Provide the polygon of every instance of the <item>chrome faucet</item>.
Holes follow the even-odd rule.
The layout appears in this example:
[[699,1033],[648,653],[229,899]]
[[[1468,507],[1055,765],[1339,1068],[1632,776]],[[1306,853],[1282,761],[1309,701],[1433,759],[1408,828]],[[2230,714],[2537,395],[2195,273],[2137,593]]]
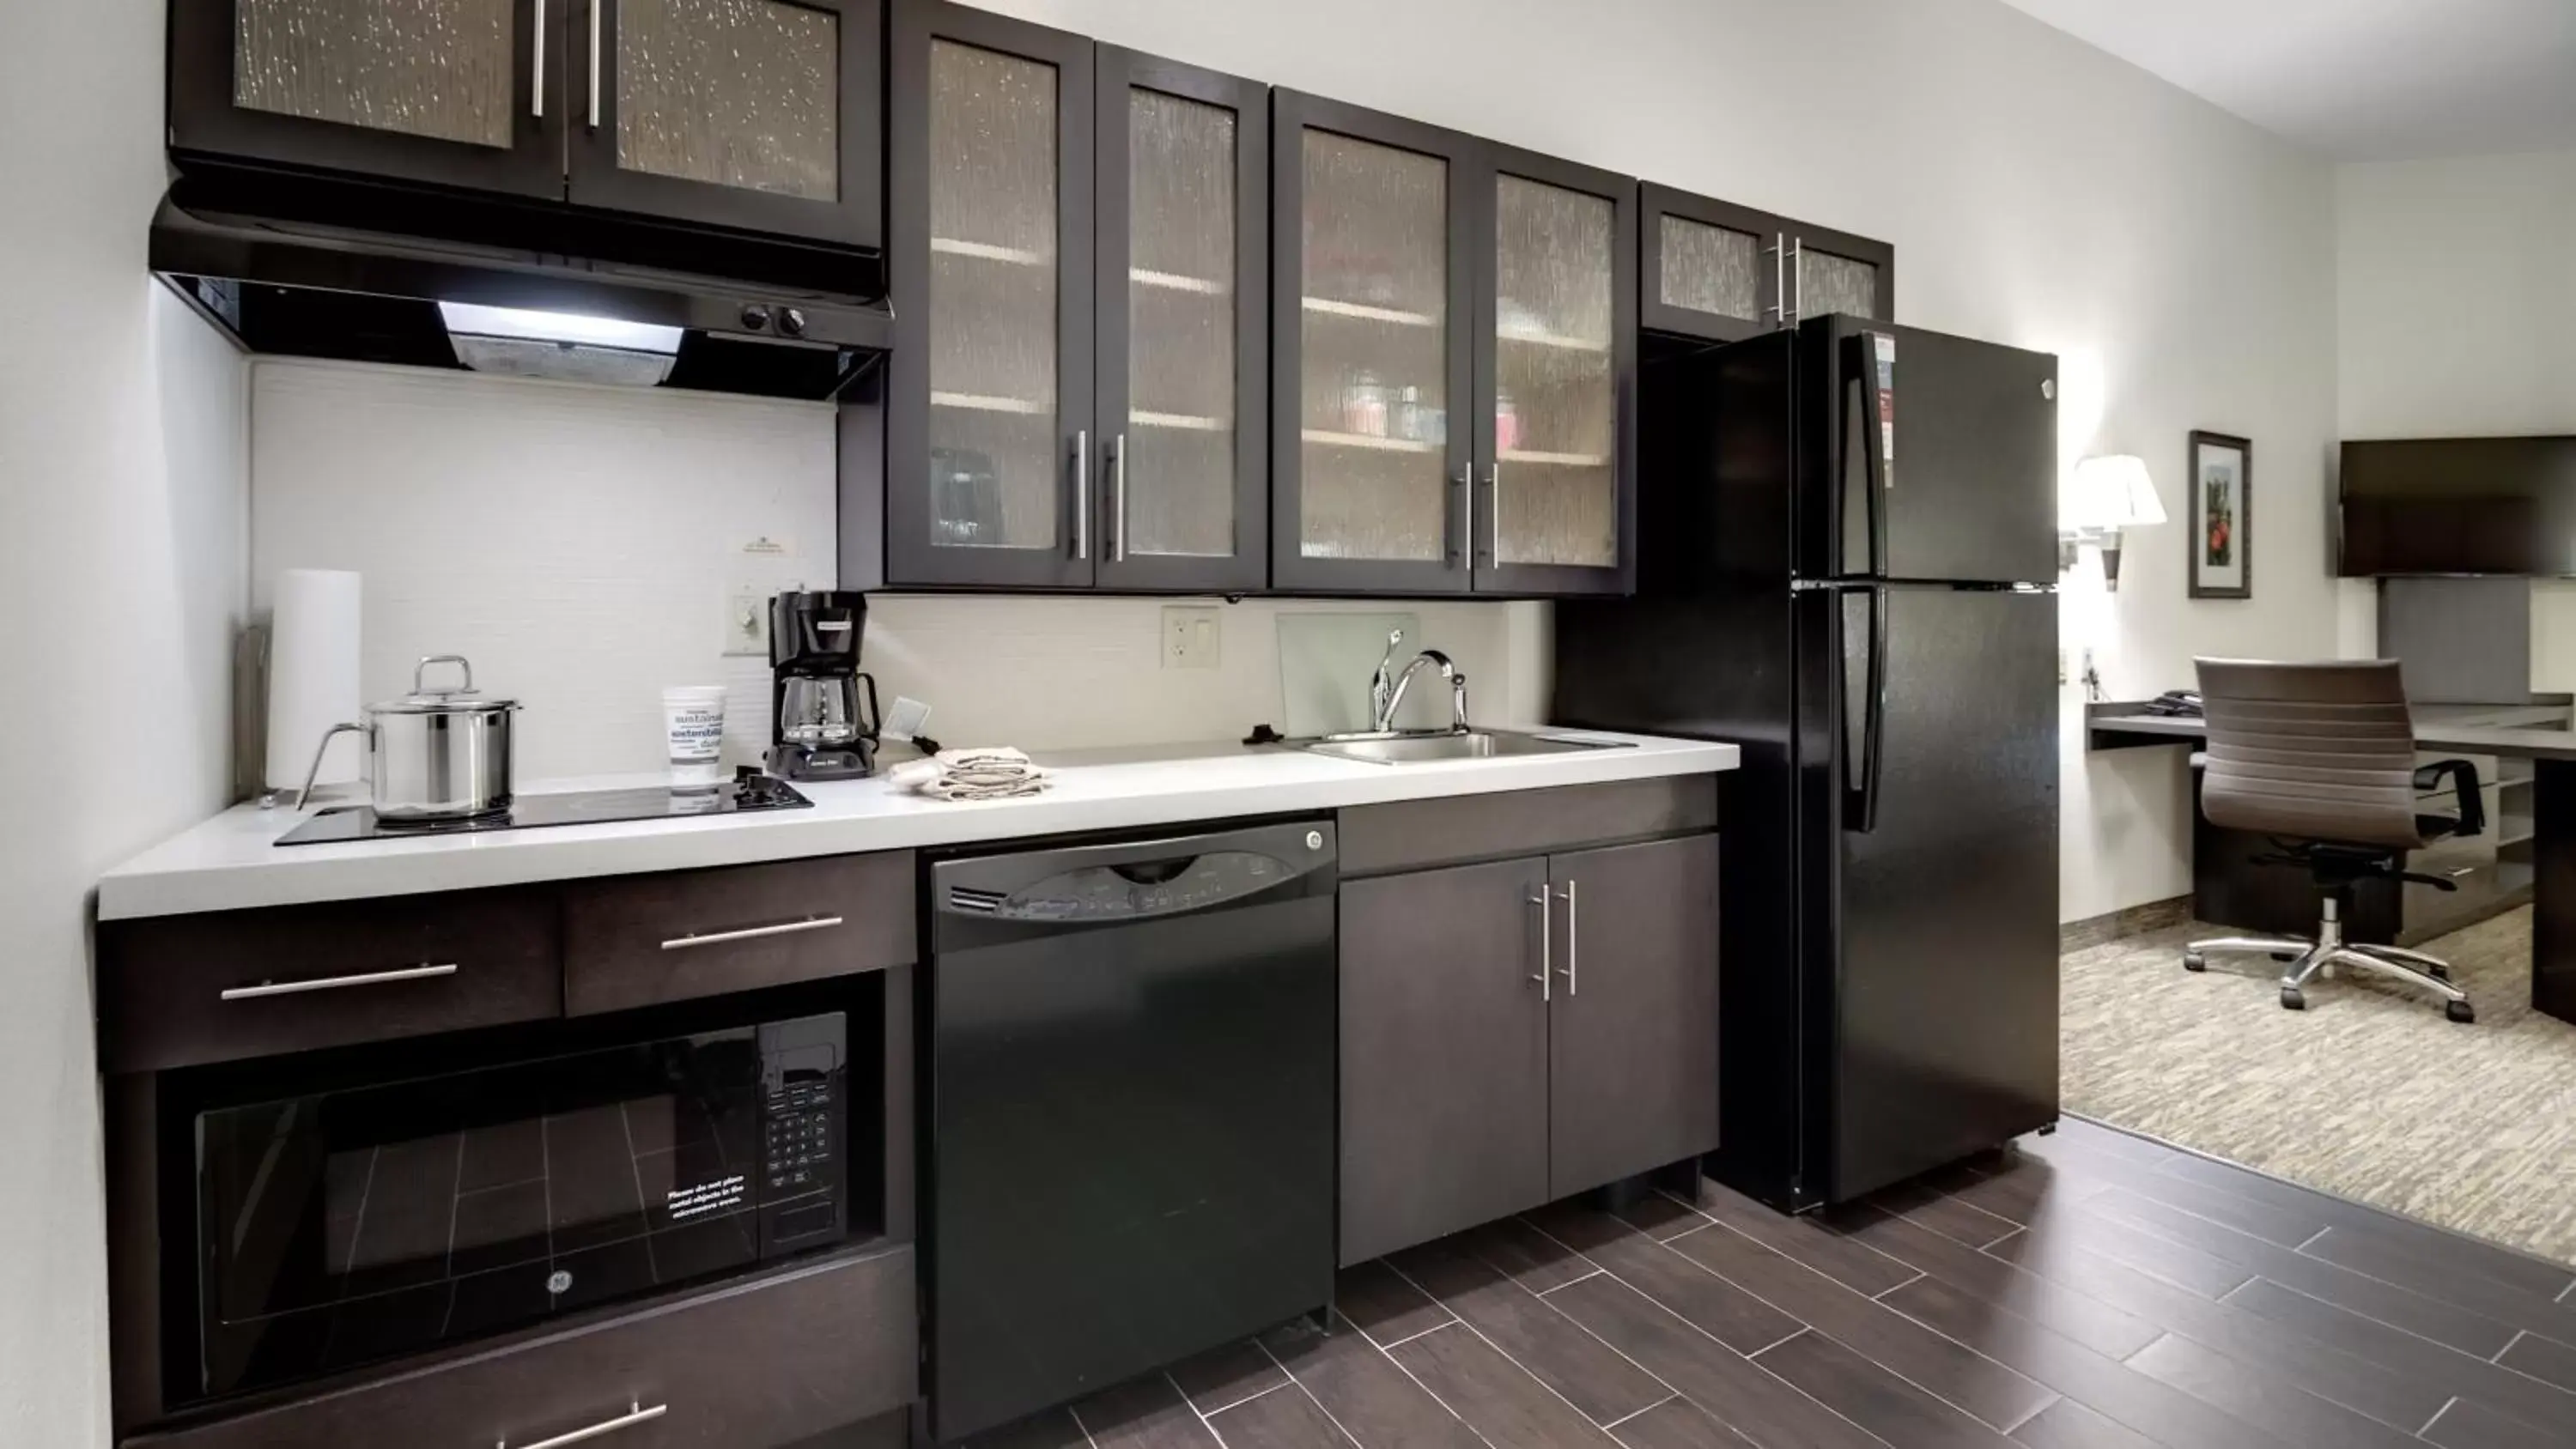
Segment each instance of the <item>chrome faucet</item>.
[[[1414,657],[1394,680],[1391,688],[1386,688],[1385,660],[1372,682],[1373,716],[1371,726],[1372,732],[1387,733],[1394,729],[1394,721],[1413,675],[1426,664],[1433,665],[1450,684],[1452,709],[1451,731],[1458,734],[1467,732],[1466,676],[1457,670],[1448,656],[1437,650],[1423,650]],[[1390,656],[1395,642],[1401,638],[1397,630],[1390,641]]]
[[1399,628],[1389,631],[1386,649],[1372,676],[1369,689],[1370,727],[1371,731],[1384,731],[1393,712],[1395,688],[1391,672],[1392,656],[1405,637],[1403,631]]

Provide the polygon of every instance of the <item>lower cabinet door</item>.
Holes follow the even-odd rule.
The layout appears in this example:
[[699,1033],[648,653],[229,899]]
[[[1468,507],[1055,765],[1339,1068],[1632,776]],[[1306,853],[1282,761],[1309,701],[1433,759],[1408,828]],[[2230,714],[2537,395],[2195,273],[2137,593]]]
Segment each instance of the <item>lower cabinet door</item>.
[[1546,861],[1534,858],[1360,880],[1340,889],[1340,1261],[1348,1265],[1540,1204],[1548,1199],[1548,1010],[1541,981]]
[[608,1449],[781,1449],[900,1408],[916,1397],[918,1349],[913,1248],[905,1244],[871,1255],[837,1257],[609,1320],[213,1423],[125,1440],[126,1449],[439,1449],[506,1449],[598,1439]]
[[1549,865],[1557,941],[1550,1041],[1550,1198],[1580,1192],[1711,1150],[1718,1145],[1718,837],[1707,835],[1553,856]]

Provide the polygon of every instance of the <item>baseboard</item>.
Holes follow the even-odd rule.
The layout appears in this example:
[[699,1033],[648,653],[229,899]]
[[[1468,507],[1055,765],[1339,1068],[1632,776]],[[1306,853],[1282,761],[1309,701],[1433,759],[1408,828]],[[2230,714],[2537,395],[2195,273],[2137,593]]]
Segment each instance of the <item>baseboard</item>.
[[2060,930],[2060,954],[2183,924],[2191,919],[2191,896],[2185,895],[2129,907],[2082,920],[2062,924]]

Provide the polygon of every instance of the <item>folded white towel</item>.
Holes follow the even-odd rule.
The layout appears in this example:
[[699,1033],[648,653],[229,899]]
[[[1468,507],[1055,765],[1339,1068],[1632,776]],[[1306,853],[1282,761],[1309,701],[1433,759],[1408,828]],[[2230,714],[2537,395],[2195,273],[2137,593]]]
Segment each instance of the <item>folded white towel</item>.
[[1050,787],[1050,771],[1031,762],[1023,752],[1010,747],[979,747],[943,751],[929,759],[907,762],[888,771],[890,780],[917,793],[939,799],[970,800],[1010,798],[1038,794]]

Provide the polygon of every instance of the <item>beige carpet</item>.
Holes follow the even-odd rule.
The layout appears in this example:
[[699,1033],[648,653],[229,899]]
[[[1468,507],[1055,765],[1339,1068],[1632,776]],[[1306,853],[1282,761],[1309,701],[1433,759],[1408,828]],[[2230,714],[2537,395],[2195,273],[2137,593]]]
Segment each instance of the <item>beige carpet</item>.
[[2066,1109],[2337,1194],[2576,1265],[2576,1027],[2533,1013],[2528,1004],[2529,911],[2526,907],[2429,943],[2423,949],[2447,959],[2478,1012],[2474,1025],[2449,1023],[2437,998],[2338,971],[2337,980],[2311,982],[2304,1013],[2278,1006],[2274,961],[2214,958],[2204,975],[2180,968],[2181,942],[2228,932],[2203,926],[2166,930],[2079,950],[2064,957],[2063,1099]]

